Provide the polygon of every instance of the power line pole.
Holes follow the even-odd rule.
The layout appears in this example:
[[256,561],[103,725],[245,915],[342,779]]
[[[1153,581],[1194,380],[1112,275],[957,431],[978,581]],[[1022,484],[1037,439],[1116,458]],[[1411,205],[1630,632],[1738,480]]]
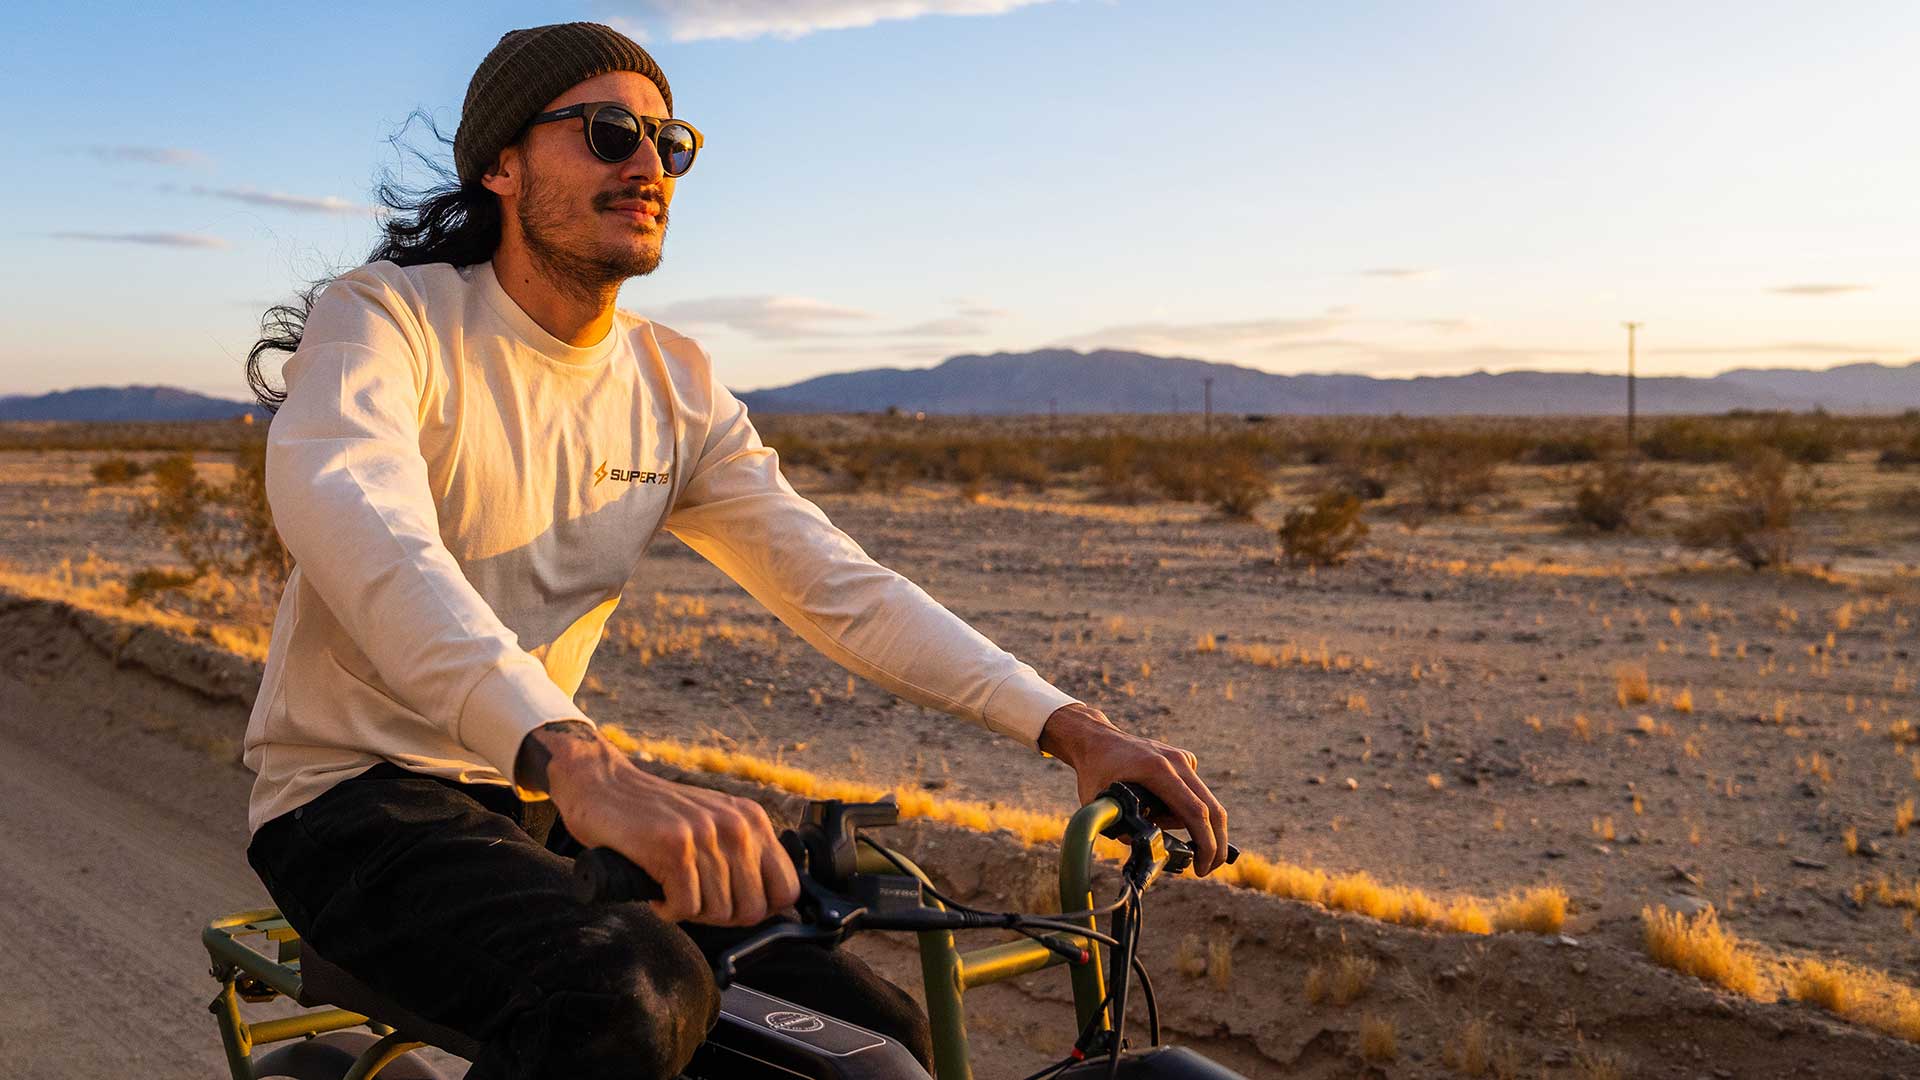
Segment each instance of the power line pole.
[[1636,364],[1635,347],[1637,330],[1643,326],[1644,322],[1623,322],[1622,324],[1628,331],[1628,373],[1627,378],[1628,404],[1626,433],[1628,461],[1631,463],[1637,456],[1637,445],[1635,441],[1636,403]]
[[1211,432],[1212,398],[1211,389],[1214,381],[1212,377],[1204,377],[1203,381],[1204,393],[1204,410],[1205,414],[1204,427],[1205,435],[1210,438]]

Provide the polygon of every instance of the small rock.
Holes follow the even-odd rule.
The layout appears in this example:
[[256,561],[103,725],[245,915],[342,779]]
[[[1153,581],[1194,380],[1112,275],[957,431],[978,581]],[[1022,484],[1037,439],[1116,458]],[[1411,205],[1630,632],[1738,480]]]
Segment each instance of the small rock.
[[1698,915],[1712,906],[1709,902],[1699,897],[1676,893],[1668,896],[1664,903],[1667,908],[1677,913],[1690,917]]
[[1676,864],[1669,864],[1669,875],[1672,880],[1682,881],[1697,887],[1703,887],[1703,882],[1701,878]]
[[1357,780],[1352,777],[1347,777],[1344,782],[1345,785],[1348,790],[1357,790],[1359,785]]
[[1828,869],[1828,863],[1804,857],[1795,856],[1791,860],[1792,865],[1803,868],[1818,870]]
[[1565,852],[1557,849],[1547,849],[1541,853],[1541,857],[1548,859],[1559,859],[1565,857]]
[[1589,966],[1585,960],[1574,960],[1571,965],[1571,970],[1578,975],[1583,975],[1587,974],[1589,970]]

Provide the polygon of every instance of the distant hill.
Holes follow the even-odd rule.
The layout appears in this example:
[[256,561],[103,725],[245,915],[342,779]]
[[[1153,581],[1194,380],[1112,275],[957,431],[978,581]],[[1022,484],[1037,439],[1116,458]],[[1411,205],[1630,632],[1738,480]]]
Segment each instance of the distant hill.
[[[869,412],[888,408],[949,414],[1045,413],[1051,398],[1062,413],[1157,413],[1200,410],[1204,379],[1211,377],[1214,408],[1220,412],[1282,414],[1529,415],[1592,415],[1622,411],[1626,396],[1624,375],[1530,371],[1408,378],[1329,374],[1278,375],[1236,365],[1115,350],[1046,349],[1032,352],[958,355],[928,369],[883,368],[825,375],[786,386],[738,394],[757,412]],[[1826,409],[1837,412],[1890,411],[1920,408],[1920,360],[1902,367],[1860,362],[1819,371],[1739,369],[1711,377],[1639,378],[1636,389],[1639,408],[1646,413],[1716,413],[1734,409]]]
[[253,402],[224,399],[172,387],[139,385],[120,387],[86,387],[35,395],[12,395],[0,397],[0,421],[169,421],[230,419],[251,411],[259,422],[270,416]]

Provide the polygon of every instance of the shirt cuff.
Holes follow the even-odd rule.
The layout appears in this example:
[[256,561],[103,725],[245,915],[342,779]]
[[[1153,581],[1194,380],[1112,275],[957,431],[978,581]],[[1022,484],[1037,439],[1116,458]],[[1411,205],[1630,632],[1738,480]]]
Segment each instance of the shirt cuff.
[[1030,666],[1025,665],[1003,681],[990,695],[983,711],[985,724],[989,729],[1019,740],[1039,753],[1038,740],[1051,714],[1064,705],[1078,703],[1077,699],[1065,693],[1044,680]]
[[[496,667],[477,683],[468,697],[459,722],[458,740],[512,783],[518,754],[526,734],[546,724],[568,720],[594,724],[537,664]],[[524,801],[547,797],[515,786]]]

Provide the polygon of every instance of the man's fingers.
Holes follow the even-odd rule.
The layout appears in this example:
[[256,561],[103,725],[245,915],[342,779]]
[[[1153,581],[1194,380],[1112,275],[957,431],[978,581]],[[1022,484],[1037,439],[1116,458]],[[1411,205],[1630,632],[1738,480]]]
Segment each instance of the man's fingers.
[[[650,902],[655,914],[665,921],[673,923],[687,920],[699,913],[701,903],[698,864],[691,842],[685,846],[679,872],[663,875],[656,875],[665,897],[664,901]],[[632,854],[623,852],[631,860]]]
[[776,843],[762,850],[760,874],[769,914],[790,907],[797,901],[800,891],[797,875],[791,859],[784,849]]
[[1192,789],[1179,769],[1185,762],[1162,758],[1162,771],[1150,787],[1162,800],[1189,833],[1196,850],[1195,866],[1212,868],[1217,848],[1216,834],[1210,819],[1208,806]]
[[[1175,766],[1183,781],[1206,809],[1213,841],[1211,862],[1197,858],[1196,872],[1203,877],[1223,864],[1226,856],[1228,837],[1227,811],[1197,774],[1195,767],[1197,760],[1191,753],[1182,751],[1183,759]],[[1199,834],[1194,833],[1197,844]]]

